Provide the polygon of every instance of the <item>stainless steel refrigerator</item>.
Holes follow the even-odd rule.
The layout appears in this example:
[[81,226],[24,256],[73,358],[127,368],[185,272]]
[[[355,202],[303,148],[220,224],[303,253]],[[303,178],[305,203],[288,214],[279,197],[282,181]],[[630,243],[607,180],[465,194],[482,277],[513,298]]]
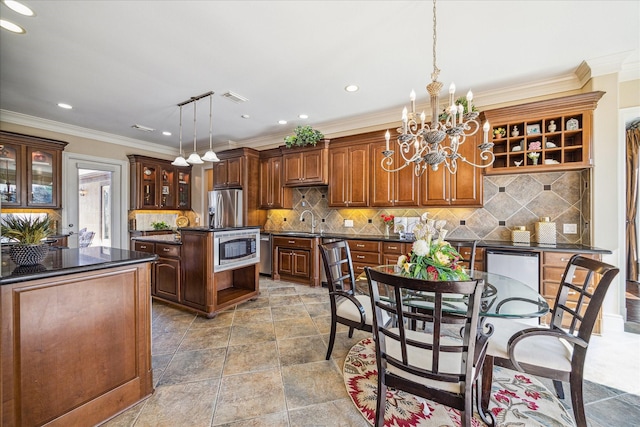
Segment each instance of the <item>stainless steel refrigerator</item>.
[[209,227],[213,228],[240,227],[244,225],[243,220],[243,197],[241,189],[229,189],[225,190],[216,190],[208,192]]

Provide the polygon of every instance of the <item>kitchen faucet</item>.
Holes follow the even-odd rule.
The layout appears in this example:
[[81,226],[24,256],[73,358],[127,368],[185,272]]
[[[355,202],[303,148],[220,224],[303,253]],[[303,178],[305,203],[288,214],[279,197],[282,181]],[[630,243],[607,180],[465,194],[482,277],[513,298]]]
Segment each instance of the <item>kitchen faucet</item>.
[[305,213],[307,213],[311,214],[312,219],[311,226],[311,233],[314,233],[315,231],[316,224],[315,217],[312,211],[310,210],[304,210],[301,214],[299,220],[302,221],[303,221],[303,217]]

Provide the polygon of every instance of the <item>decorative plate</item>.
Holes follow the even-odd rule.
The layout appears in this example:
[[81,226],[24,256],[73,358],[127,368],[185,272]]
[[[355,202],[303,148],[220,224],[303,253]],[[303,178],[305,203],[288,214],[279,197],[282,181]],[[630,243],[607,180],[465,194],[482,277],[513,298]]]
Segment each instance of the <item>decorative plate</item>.
[[178,216],[176,220],[176,225],[179,227],[184,227],[188,226],[189,222],[188,218],[184,216]]

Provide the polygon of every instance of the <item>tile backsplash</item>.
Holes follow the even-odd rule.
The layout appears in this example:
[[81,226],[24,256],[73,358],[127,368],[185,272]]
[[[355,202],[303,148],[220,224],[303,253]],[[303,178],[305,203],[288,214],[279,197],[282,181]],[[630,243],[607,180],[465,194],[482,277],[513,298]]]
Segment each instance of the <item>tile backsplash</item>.
[[[381,214],[391,214],[397,217],[417,217],[428,211],[430,218],[447,221],[448,238],[511,241],[511,229],[517,226],[526,226],[535,242],[535,223],[542,217],[549,217],[556,225],[557,243],[574,243],[587,245],[591,243],[589,230],[590,216],[590,174],[588,170],[545,173],[490,176],[484,177],[484,208],[436,208],[414,209],[377,208],[339,209],[328,207],[327,187],[314,187],[294,189],[293,198],[293,209],[270,210],[265,225],[265,230],[278,231],[311,231],[310,216],[305,215],[304,221],[300,221],[300,214],[307,209],[313,212],[318,225],[316,231],[353,234],[355,236],[365,234],[384,234],[384,227]],[[578,234],[563,234],[563,224],[577,224]],[[348,219],[353,221],[353,227],[345,227],[343,222]]]

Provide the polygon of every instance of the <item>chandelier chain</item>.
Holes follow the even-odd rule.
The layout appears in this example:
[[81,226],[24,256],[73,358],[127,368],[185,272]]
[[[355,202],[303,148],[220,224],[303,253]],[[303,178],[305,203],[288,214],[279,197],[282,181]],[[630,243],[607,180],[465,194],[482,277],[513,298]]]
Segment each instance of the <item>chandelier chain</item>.
[[433,3],[433,44],[432,48],[433,56],[433,68],[432,81],[436,81],[439,73],[436,62],[437,54],[436,50],[437,40],[437,30],[436,7],[436,0],[434,0]]

